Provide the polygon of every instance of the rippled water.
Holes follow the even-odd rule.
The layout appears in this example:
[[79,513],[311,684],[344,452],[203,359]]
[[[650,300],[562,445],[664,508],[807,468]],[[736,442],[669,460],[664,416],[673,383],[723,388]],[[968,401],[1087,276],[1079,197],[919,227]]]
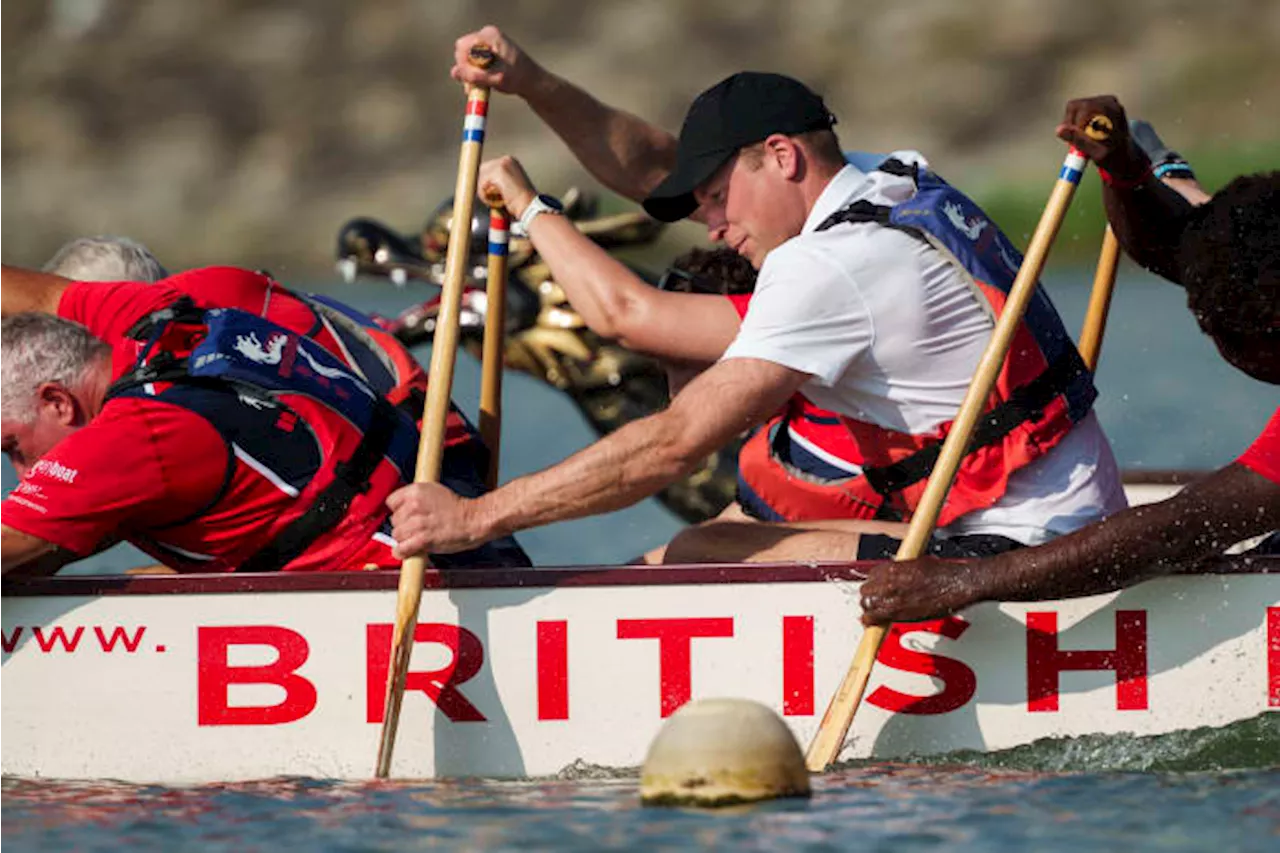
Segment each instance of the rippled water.
[[688,850],[692,849],[920,851],[1090,851],[1094,850],[1273,851],[1280,845],[1280,715],[1272,714],[1224,728],[1144,738],[1118,736],[1052,741],[992,755],[953,755],[907,763],[860,763],[817,778],[810,801],[785,801],[713,812],[641,808],[634,771],[620,774],[575,768],[576,779],[369,783],[293,779],[181,788],[5,779],[3,786],[3,842],[6,850],[274,850],[284,848],[330,852],[366,850]]
[[[185,788],[4,779],[2,807],[4,850],[445,850],[687,850],[691,849],[949,851],[1088,851],[1099,850],[1280,851],[1280,714],[1223,727],[1142,739],[1112,736],[1050,741],[991,755],[924,756],[905,763],[854,765],[817,779],[813,799],[714,813],[640,809],[635,775],[575,767],[568,778],[514,782],[479,780],[382,784],[293,779]],[[1126,276],[1120,283],[1103,352],[1098,411],[1124,468],[1214,467],[1232,460],[1257,434],[1275,405],[1276,391],[1228,368],[1196,329],[1177,289],[1143,276]],[[513,374],[506,380],[503,480],[555,463],[591,440],[591,433],[566,398],[529,378]],[[557,525],[520,536],[537,563],[621,562],[673,535],[679,522],[651,501],[621,513]],[[340,294],[369,309],[391,311],[425,294],[369,284]],[[1088,290],[1064,278],[1049,284],[1070,329],[1078,328]],[[459,363],[456,397],[472,412],[478,395],[477,367],[465,356]],[[115,548],[86,567],[89,571],[118,570],[145,561],[134,552]],[[6,464],[4,490],[13,484]]]

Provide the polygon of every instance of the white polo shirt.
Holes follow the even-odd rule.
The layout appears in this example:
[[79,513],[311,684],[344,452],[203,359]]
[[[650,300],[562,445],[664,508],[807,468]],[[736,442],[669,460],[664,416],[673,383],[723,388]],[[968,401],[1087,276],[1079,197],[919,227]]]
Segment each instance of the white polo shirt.
[[[815,230],[830,214],[858,199],[891,206],[915,193],[912,180],[878,171],[863,172],[849,164],[832,179],[813,206],[801,233],[768,254],[739,333],[722,358],[750,357],[773,362],[813,376],[800,390],[815,404],[855,419],[918,435],[954,419],[994,327],[990,306],[952,262],[924,241],[903,232],[871,223],[840,225],[821,233]],[[1047,455],[1011,475],[1005,496],[990,508],[969,513],[938,532],[944,536],[979,533],[1000,534],[1030,545],[1070,531],[1126,507],[1116,460],[1096,418],[1091,412]],[[917,152],[894,152],[896,159],[926,164]]]

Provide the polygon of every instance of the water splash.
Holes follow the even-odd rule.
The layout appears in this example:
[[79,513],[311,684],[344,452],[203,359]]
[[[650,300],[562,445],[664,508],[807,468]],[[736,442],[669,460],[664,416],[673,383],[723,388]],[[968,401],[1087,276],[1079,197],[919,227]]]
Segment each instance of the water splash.
[[[966,750],[938,755],[909,756],[901,761],[912,764],[956,766],[1048,772],[1218,772],[1236,770],[1280,768],[1280,713],[1266,712],[1256,717],[1219,728],[1205,727],[1151,736],[1116,734],[1041,739],[1029,744],[995,752]],[[869,762],[855,762],[848,766],[864,766]]]

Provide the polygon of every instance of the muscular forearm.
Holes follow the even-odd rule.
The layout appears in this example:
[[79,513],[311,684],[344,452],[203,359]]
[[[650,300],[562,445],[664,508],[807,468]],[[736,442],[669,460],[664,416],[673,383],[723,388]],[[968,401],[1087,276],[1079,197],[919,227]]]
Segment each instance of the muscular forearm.
[[521,93],[534,111],[569,147],[575,156],[594,177],[609,188],[632,200],[640,201],[667,175],[674,164],[676,141],[673,135],[632,114],[604,104],[579,87],[548,71],[540,70],[535,83]]
[[637,276],[582,233],[564,216],[540,216],[532,223],[531,236],[540,256],[548,266],[556,283],[563,289],[569,300],[591,330],[608,339],[619,339],[625,337],[629,318],[641,309],[640,303],[652,288],[640,281]]
[[708,453],[720,447],[742,431],[764,420],[798,389],[809,376],[769,362],[743,358],[721,362],[694,379],[665,411],[627,425],[564,462],[534,475],[519,479],[476,501],[475,510],[488,539],[547,523],[620,509],[651,495],[690,472]]
[[712,295],[663,292],[651,286],[581,232],[563,216],[537,216],[530,228],[532,240],[558,283],[591,330],[626,347],[664,359],[710,363],[720,357],[736,335],[740,323],[729,301]]
[[1183,196],[1153,177],[1148,176],[1136,187],[1104,186],[1104,201],[1109,221],[1122,247],[1140,265],[1175,283],[1181,283],[1181,275],[1177,262],[1177,250],[1193,207]]
[[1280,488],[1240,465],[1233,464],[1165,501],[1129,509],[1100,522],[1040,546],[1007,553],[996,558],[966,564],[963,570],[973,592],[973,600],[1039,600],[1073,597],[1113,591],[1157,575],[1173,573],[1223,551],[1243,539],[1280,527]]
[[535,474],[512,481],[501,489],[477,500],[475,510],[485,521],[485,528],[495,537],[538,526],[622,509],[654,494],[694,469],[704,454],[680,440],[662,422],[662,416],[658,415],[628,424],[560,464]]
[[68,560],[53,558],[57,548],[53,543],[4,525],[0,525],[0,573],[7,575],[11,573],[31,574],[38,567],[42,573],[51,573]]

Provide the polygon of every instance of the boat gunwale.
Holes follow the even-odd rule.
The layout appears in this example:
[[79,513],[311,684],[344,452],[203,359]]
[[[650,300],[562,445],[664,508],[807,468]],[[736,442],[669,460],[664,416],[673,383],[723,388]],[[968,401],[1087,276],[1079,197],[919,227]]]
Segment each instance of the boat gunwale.
[[[553,588],[632,586],[687,586],[692,585],[858,581],[866,579],[866,571],[876,560],[834,563],[744,563],[672,565],[574,566],[539,568],[475,568],[427,572],[423,588],[433,590],[456,589]],[[321,572],[62,576],[4,579],[2,597],[145,595],[378,591],[398,588],[399,570],[387,569],[372,571],[343,571]],[[1280,557],[1230,557],[1178,575],[1280,574]]]

